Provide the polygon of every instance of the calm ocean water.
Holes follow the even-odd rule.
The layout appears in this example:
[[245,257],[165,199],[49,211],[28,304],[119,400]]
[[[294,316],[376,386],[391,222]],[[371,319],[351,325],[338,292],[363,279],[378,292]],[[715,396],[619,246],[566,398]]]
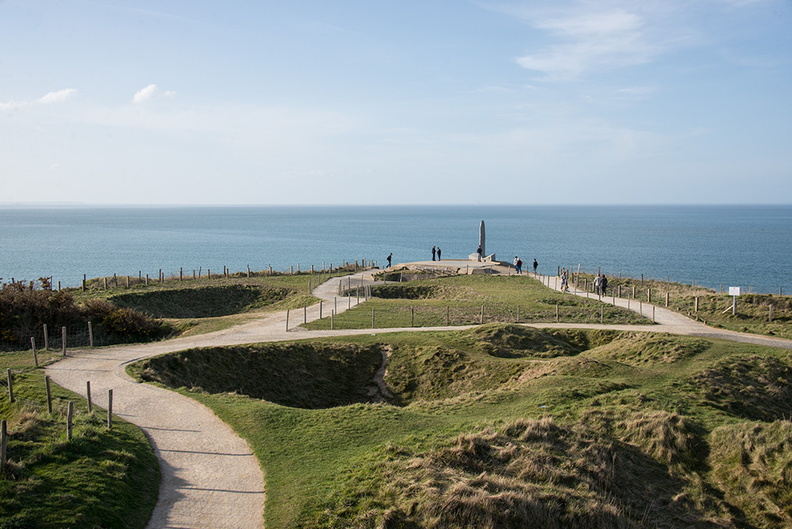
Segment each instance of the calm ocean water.
[[393,252],[394,263],[431,259],[431,246],[440,246],[444,258],[465,258],[477,248],[479,223],[485,220],[488,252],[495,252],[499,259],[510,261],[517,254],[527,263],[536,257],[543,273],[555,273],[558,266],[625,275],[700,284],[714,288],[737,286],[757,292],[792,293],[792,206],[346,206],[275,206],[271,207],[71,208],[0,208],[0,277],[5,281],[52,276],[64,286],[77,286],[83,276],[157,274],[160,268],[168,275],[199,269],[243,271],[249,265],[253,270],[321,267],[325,263],[372,259],[383,265],[389,252]]

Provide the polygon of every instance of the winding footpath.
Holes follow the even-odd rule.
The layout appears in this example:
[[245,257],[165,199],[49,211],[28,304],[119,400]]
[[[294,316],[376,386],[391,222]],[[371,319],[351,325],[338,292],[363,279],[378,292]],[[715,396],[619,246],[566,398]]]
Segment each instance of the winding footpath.
[[[452,327],[310,331],[297,327],[302,321],[313,321],[335,309],[339,313],[358,304],[358,298],[336,298],[340,280],[347,286],[363,285],[372,283],[370,272],[361,272],[351,277],[335,278],[314,289],[313,294],[328,303],[293,312],[287,329],[287,313],[277,313],[255,321],[213,333],[155,343],[69,351],[69,356],[47,367],[46,372],[54,382],[81,395],[86,396],[86,382],[90,381],[93,402],[106,408],[108,391],[112,388],[114,414],[140,427],[150,440],[160,464],[161,478],[158,501],[147,527],[151,529],[262,529],[265,487],[261,469],[250,447],[209,409],[193,400],[171,391],[134,381],[124,372],[127,365],[144,358],[194,347],[222,346],[342,335],[379,333],[406,330],[459,330],[466,327]],[[672,311],[654,306],[655,325],[532,324],[533,327],[596,328],[664,332],[713,338],[792,349],[792,341],[710,328]],[[607,296],[601,301],[628,308],[628,300]],[[554,277],[536,277],[550,288],[559,289]],[[642,304],[643,314],[651,318],[651,306]],[[629,309],[639,310],[634,300]]]

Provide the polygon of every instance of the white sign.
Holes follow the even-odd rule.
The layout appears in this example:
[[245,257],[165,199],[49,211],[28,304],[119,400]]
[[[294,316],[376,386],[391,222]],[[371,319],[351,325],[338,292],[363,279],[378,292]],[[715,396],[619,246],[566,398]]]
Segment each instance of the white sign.
[[737,296],[741,295],[741,288],[739,287],[729,287],[729,295],[733,296]]

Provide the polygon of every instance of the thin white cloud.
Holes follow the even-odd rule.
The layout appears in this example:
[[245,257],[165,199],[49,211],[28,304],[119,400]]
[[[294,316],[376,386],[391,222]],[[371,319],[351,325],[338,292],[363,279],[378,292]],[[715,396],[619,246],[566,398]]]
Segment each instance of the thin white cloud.
[[13,110],[34,105],[42,105],[63,102],[77,95],[78,91],[72,88],[50,92],[39,98],[34,100],[13,100],[5,102],[0,102],[0,111],[4,111]]
[[70,89],[65,89],[48,93],[42,97],[35,101],[42,104],[48,104],[61,102],[65,101],[69,99],[77,94],[77,89],[68,88]]
[[545,73],[550,79],[573,79],[595,70],[608,69],[636,65],[648,62],[659,52],[659,47],[651,42],[646,36],[644,18],[620,8],[606,12],[589,13],[540,19],[533,22],[535,28],[549,32],[561,43],[549,46],[534,53],[529,53],[517,58],[516,62],[524,68]]
[[161,91],[156,84],[150,84],[135,93],[133,97],[133,102],[136,104],[140,104],[148,101],[160,96],[170,98],[176,96],[176,92],[171,90],[165,91]]

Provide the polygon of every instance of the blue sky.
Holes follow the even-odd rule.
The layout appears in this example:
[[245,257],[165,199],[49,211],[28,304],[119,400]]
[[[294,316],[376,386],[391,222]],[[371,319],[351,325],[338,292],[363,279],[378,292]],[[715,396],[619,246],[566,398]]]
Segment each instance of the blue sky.
[[165,1],[0,0],[0,203],[51,202],[97,204],[531,204],[790,203],[792,195],[792,2],[788,0],[595,1],[309,0],[243,2]]

